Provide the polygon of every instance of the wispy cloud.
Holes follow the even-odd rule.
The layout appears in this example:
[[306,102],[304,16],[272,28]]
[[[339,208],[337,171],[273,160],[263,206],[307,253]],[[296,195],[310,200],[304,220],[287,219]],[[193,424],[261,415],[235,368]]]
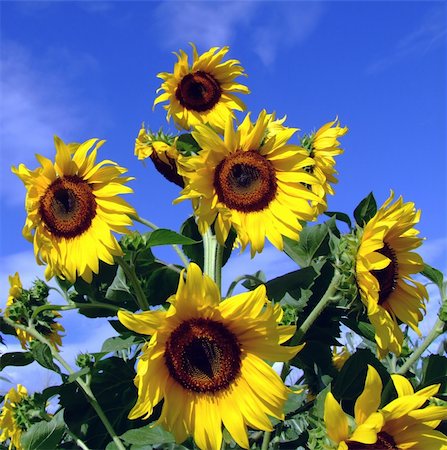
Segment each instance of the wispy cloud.
[[445,7],[436,5],[427,15],[422,18],[420,26],[413,31],[404,36],[390,49],[389,54],[373,62],[367,67],[366,72],[372,74],[382,72],[395,64],[413,56],[419,55],[423,55],[436,48],[444,42],[447,31],[445,26],[446,16]]
[[11,204],[23,202],[23,184],[10,173],[11,165],[33,162],[35,152],[50,155],[54,152],[52,143],[54,134],[64,136],[87,124],[89,114],[76,97],[76,92],[70,84],[71,80],[86,70],[95,69],[95,60],[88,55],[74,55],[62,48],[47,48],[45,54],[34,55],[22,45],[11,41],[2,43],[1,62],[1,78],[2,108],[0,114],[0,196]]
[[269,14],[262,15],[254,27],[253,36],[253,48],[265,65],[274,63],[278,49],[283,47],[288,48],[292,47],[305,41],[312,33],[316,29],[323,11],[322,3],[316,2],[281,2],[281,6],[269,9]]
[[179,3],[171,1],[164,1],[157,9],[155,15],[155,26],[158,30],[158,34],[164,37],[158,41],[165,49],[175,49],[180,46],[184,46],[185,42],[193,42],[202,47],[222,46],[231,43],[236,37],[238,26],[248,23],[259,4],[250,1],[232,2],[206,2],[196,1]]
[[284,47],[288,48],[304,41],[315,29],[321,16],[323,9],[320,3],[302,2],[275,2],[249,1],[238,2],[202,1],[183,2],[181,9],[178,2],[164,1],[158,8],[155,15],[155,25],[158,35],[164,37],[158,41],[165,49],[175,49],[182,46],[187,42],[191,41],[204,48],[232,44],[236,39],[240,42],[242,37],[258,56],[265,65],[273,63],[280,48]]

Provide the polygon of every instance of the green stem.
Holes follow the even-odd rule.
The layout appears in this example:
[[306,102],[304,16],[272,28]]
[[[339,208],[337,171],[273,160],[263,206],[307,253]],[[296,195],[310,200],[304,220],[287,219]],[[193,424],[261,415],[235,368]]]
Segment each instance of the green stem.
[[129,265],[122,257],[116,257],[116,260],[124,272],[126,277],[133,286],[136,297],[137,303],[140,309],[145,310],[149,310],[149,305],[140,283],[140,282],[136,275],[134,267]]
[[419,347],[415,349],[411,355],[399,369],[396,373],[399,374],[405,374],[419,359],[425,350],[430,346],[432,342],[442,334],[445,324],[439,317],[435,324],[430,332],[427,336],[424,341]]
[[233,292],[238,283],[244,280],[251,280],[258,283],[259,284],[263,284],[264,282],[255,276],[246,274],[247,275],[242,275],[234,279],[232,283],[231,283],[229,287],[225,298],[227,298],[232,295]]
[[[178,245],[174,244],[172,244],[172,246],[174,250],[177,254],[181,260],[184,266],[187,267],[189,264],[189,260],[185,254]],[[138,216],[132,216],[131,218],[136,221],[148,227],[153,230],[155,230],[159,229],[159,227],[153,223],[149,221]]]
[[208,275],[216,284],[220,292],[221,286],[221,275],[223,252],[223,247],[217,241],[216,237],[213,233],[210,226],[203,236],[204,256],[204,273]]
[[315,321],[330,302],[333,300],[333,296],[337,290],[338,284],[340,278],[340,274],[336,270],[334,275],[324,295],[323,296],[309,315],[298,329],[293,339],[293,342],[299,343]]
[[[89,402],[92,406],[119,450],[125,450],[125,448],[117,435],[90,388],[91,387],[80,378],[80,377],[76,378],[76,382],[84,392]],[[70,375],[76,373],[60,354],[55,347],[33,327],[29,327],[18,324],[6,317],[2,319],[7,323],[15,328],[21,329],[36,339],[50,348],[53,358],[61,364]]]
[[272,432],[270,431],[265,431],[264,434],[262,443],[261,450],[267,450],[269,446],[271,436]]

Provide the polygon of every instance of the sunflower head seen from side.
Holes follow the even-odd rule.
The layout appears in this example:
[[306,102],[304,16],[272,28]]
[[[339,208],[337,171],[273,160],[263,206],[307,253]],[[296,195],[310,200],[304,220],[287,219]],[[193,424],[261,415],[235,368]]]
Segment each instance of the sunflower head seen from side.
[[295,327],[279,325],[283,313],[281,308],[268,302],[264,285],[251,292],[240,294],[222,301],[216,284],[192,262],[185,277],[181,274],[177,293],[168,299],[170,306],[168,310],[156,310],[134,314],[123,311],[118,312],[118,319],[128,328],[142,334],[151,335],[150,341],[145,344],[139,359],[135,381],[138,391],[138,400],[128,416],[132,419],[150,417],[155,406],[163,400],[161,414],[157,423],[174,434],[177,442],[182,442],[191,434],[200,449],[218,450],[222,446],[222,423],[240,447],[249,448],[247,426],[261,430],[273,430],[269,417],[283,418],[283,407],[289,391],[275,372],[264,360],[275,361],[288,361],[302,348],[281,346],[294,335]]
[[[335,193],[332,185],[338,182],[336,176],[337,172],[335,169],[335,156],[342,154],[344,150],[340,146],[338,138],[344,136],[348,131],[347,127],[341,127],[337,119],[324,125],[318,131],[308,137],[306,136],[301,143],[309,150],[309,155],[314,161],[314,165],[308,169],[319,179],[321,183],[313,186],[312,189],[319,197],[326,199],[326,195],[334,195]],[[326,208],[325,203],[314,203],[318,214],[323,213]]]
[[92,273],[98,273],[100,260],[109,264],[114,264],[114,256],[122,256],[122,251],[113,233],[127,233],[132,221],[129,216],[135,214],[134,209],[118,195],[132,192],[131,188],[124,184],[132,178],[121,176],[127,170],[108,160],[96,163],[97,150],[105,142],[92,139],[80,144],[66,144],[55,136],[56,155],[54,162],[40,154],[36,156],[41,166],[34,170],[30,170],[23,164],[11,170],[23,181],[27,190],[25,205],[27,216],[23,232],[24,236],[33,243],[36,259],[39,264],[47,264],[45,275],[47,279],[56,276],[67,279],[73,283],[78,275],[88,282],[92,280]]
[[9,439],[9,449],[21,450],[23,448],[21,444],[21,437],[23,432],[26,428],[22,427],[18,418],[18,414],[17,414],[21,401],[28,396],[27,389],[19,383],[16,388],[11,388],[4,397],[4,401],[0,416],[0,442],[5,442]]
[[249,94],[249,90],[246,86],[234,81],[237,77],[244,74],[244,70],[236,59],[222,60],[229,50],[228,46],[221,48],[214,47],[199,56],[196,46],[192,44],[193,57],[190,65],[187,54],[181,49],[177,55],[178,60],[174,67],[173,73],[159,73],[158,77],[162,79],[163,83],[157,91],[162,93],[154,100],[154,106],[159,103],[167,101],[169,103],[163,107],[167,110],[168,120],[172,117],[176,125],[184,129],[189,129],[201,123],[206,123],[218,129],[223,129],[225,122],[225,118],[229,115],[233,117],[233,110],[243,111],[245,106],[235,93]]
[[197,125],[192,134],[202,151],[196,156],[179,159],[180,170],[185,179],[186,186],[177,200],[193,199],[199,229],[202,234],[213,224],[219,244],[224,244],[231,227],[235,228],[240,243],[243,249],[250,243],[252,255],[263,250],[266,237],[279,250],[283,249],[283,235],[298,241],[302,225],[299,221],[313,221],[316,217],[316,213],[310,202],[324,202],[307,187],[319,183],[318,179],[305,169],[314,164],[305,149],[287,142],[298,129],[281,126],[270,126],[274,121],[274,117],[262,111],[255,123],[251,122],[249,113],[235,131],[232,119],[228,117],[223,137],[206,125]]
[[404,203],[401,197],[393,203],[394,193],[390,197],[371,219],[366,224],[361,232],[360,242],[356,258],[356,279],[362,301],[366,307],[369,320],[375,328],[375,337],[380,357],[384,357],[389,350],[399,355],[402,349],[403,333],[398,324],[398,320],[410,326],[414,331],[420,335],[418,324],[422,317],[425,310],[425,299],[429,299],[426,288],[412,277],[423,270],[423,260],[414,250],[422,244],[423,239],[417,236],[419,232],[413,227],[420,221],[420,211],[416,211],[414,204],[410,202]]
[[[13,276],[9,276],[10,289],[6,305],[5,316],[17,323],[21,325],[27,326],[36,309],[48,304],[49,287],[40,280],[36,280],[30,289],[24,289],[21,282],[19,274],[16,272]],[[56,311],[46,310],[44,314],[40,314],[33,319],[37,330],[57,349],[62,345],[62,337],[59,333],[65,331],[64,327],[56,321],[62,316]],[[16,333],[23,349],[27,349],[30,343],[34,342],[34,337],[21,329],[15,328]]]

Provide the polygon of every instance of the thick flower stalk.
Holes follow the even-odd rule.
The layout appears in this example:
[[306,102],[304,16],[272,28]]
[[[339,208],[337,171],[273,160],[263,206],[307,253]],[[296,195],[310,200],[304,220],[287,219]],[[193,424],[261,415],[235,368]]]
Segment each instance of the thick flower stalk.
[[223,245],[232,226],[236,229],[238,239],[243,249],[250,243],[252,255],[263,250],[266,237],[278,250],[283,250],[283,235],[298,241],[302,225],[299,221],[313,221],[317,216],[310,202],[324,202],[307,187],[319,183],[318,179],[305,169],[314,164],[305,149],[287,142],[298,129],[270,125],[274,122],[274,117],[262,111],[255,123],[251,122],[249,113],[235,131],[232,119],[228,117],[223,137],[205,125],[198,125],[191,134],[201,147],[200,155],[185,158],[179,157],[179,166],[187,184],[177,201],[193,199],[200,233],[204,234],[213,223],[218,242]]
[[402,352],[403,334],[398,324],[398,320],[410,326],[420,336],[418,324],[422,317],[422,313],[425,309],[425,301],[428,297],[426,288],[419,282],[414,280],[411,276],[422,271],[424,266],[422,258],[413,251],[422,244],[423,239],[418,237],[418,232],[413,226],[419,222],[420,211],[416,211],[413,202],[404,203],[401,197],[392,204],[394,193],[390,197],[365,226],[361,234],[360,243],[356,258],[356,279],[362,301],[367,309],[368,317],[375,329],[375,335],[379,356],[383,357],[390,351],[398,355]]
[[447,450],[447,436],[435,429],[441,421],[447,418],[447,406],[422,406],[439,391],[440,384],[432,385],[420,390],[415,393],[409,381],[401,375],[391,375],[394,385],[398,394],[398,398],[379,409],[381,401],[382,383],[380,376],[372,366],[368,365],[368,369],[364,389],[355,402],[355,427],[350,429],[348,417],[330,391],[327,395],[325,402],[324,418],[328,435],[338,450],[430,450]]
[[23,232],[24,237],[34,244],[34,253],[39,264],[47,264],[45,275],[47,279],[56,276],[67,279],[73,283],[78,275],[88,282],[92,281],[92,274],[99,272],[99,260],[114,265],[114,256],[121,256],[123,253],[113,233],[127,233],[132,222],[128,215],[135,215],[134,209],[118,195],[133,192],[125,183],[133,178],[121,176],[127,170],[108,160],[96,163],[97,151],[105,141],[89,140],[81,144],[66,144],[55,136],[56,155],[54,163],[42,155],[36,156],[42,166],[30,171],[23,163],[11,170],[24,182],[27,192],[25,204],[27,216]]
[[117,314],[119,319],[127,328],[152,337],[144,346],[138,363],[135,383],[138,389],[138,400],[128,416],[132,419],[150,417],[154,407],[164,399],[161,415],[157,422],[174,434],[177,442],[183,442],[190,434],[201,449],[220,450],[222,439],[222,422],[237,444],[244,448],[249,448],[247,426],[261,430],[274,430],[268,416],[284,420],[283,407],[289,391],[280,378],[264,360],[275,361],[286,361],[293,357],[303,346],[289,347],[280,345],[292,337],[296,327],[278,325],[283,313],[279,305],[273,305],[268,301],[264,284],[251,292],[240,294],[222,301],[216,285],[209,277],[203,274],[198,266],[193,263],[188,268],[186,279],[181,274],[177,293],[168,299],[171,305],[168,310],[149,311],[137,314],[121,311]]
[[206,123],[222,131],[225,125],[226,116],[234,117],[233,110],[244,111],[245,105],[234,93],[248,94],[249,90],[246,86],[234,81],[238,76],[243,75],[244,70],[235,59],[221,61],[230,49],[226,47],[220,48],[214,47],[199,56],[195,45],[191,43],[193,51],[192,65],[189,64],[188,55],[181,49],[177,55],[178,60],[174,67],[173,73],[160,72],[157,76],[164,81],[157,92],[163,92],[154,100],[154,106],[162,102],[169,102],[164,107],[167,111],[167,119],[173,118],[176,125],[184,129],[188,129],[202,123]]

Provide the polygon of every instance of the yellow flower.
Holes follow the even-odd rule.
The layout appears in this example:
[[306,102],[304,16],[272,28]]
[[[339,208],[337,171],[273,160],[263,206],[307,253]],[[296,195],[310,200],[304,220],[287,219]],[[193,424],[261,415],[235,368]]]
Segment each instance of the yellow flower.
[[283,249],[283,235],[297,241],[302,227],[301,221],[315,220],[315,212],[309,201],[322,201],[303,184],[310,185],[317,184],[318,180],[304,169],[314,163],[304,148],[286,143],[298,129],[280,126],[268,127],[274,121],[274,117],[262,111],[254,125],[251,121],[249,113],[238,128],[234,131],[232,119],[228,117],[223,139],[209,127],[199,124],[192,133],[201,148],[200,155],[187,158],[179,158],[180,171],[187,184],[177,201],[188,199],[198,199],[195,209],[199,230],[203,234],[215,220],[215,233],[220,244],[224,244],[232,225],[235,229],[243,249],[250,243],[252,255],[263,250],[266,237],[279,250]]
[[234,81],[239,76],[243,74],[243,68],[239,65],[239,61],[233,59],[223,62],[223,58],[230,49],[226,47],[220,48],[214,47],[199,56],[195,45],[191,43],[193,51],[192,67],[188,63],[188,55],[180,49],[179,54],[175,53],[178,59],[174,67],[173,73],[159,73],[158,77],[164,81],[157,92],[163,91],[154,101],[154,106],[159,103],[169,101],[164,107],[167,111],[168,121],[172,115],[175,124],[184,129],[188,129],[202,123],[207,123],[219,129],[223,129],[227,116],[234,116],[233,110],[245,110],[245,105],[234,93],[250,93],[247,87]]
[[152,335],[150,341],[144,345],[138,364],[135,382],[138,389],[138,401],[129,414],[130,419],[148,418],[157,404],[164,399],[160,418],[157,423],[174,434],[177,442],[182,442],[192,434],[200,449],[220,450],[222,438],[222,423],[240,447],[248,448],[247,426],[262,430],[273,430],[268,416],[284,419],[283,407],[289,391],[275,372],[263,359],[274,361],[288,361],[303,347],[285,347],[280,345],[292,337],[296,327],[278,325],[284,311],[277,305],[273,306],[267,299],[265,286],[261,285],[254,291],[237,295],[221,302],[219,290],[214,282],[193,263],[189,266],[185,281],[182,270],[177,293],[168,299],[171,304],[168,310],[147,311],[137,314],[120,311],[117,316],[125,326],[141,334]]
[[[6,305],[5,316],[9,318],[9,307],[13,306],[15,302],[20,299],[23,288],[18,271],[13,276],[9,276],[10,289]],[[48,334],[44,334],[47,339],[53,344],[56,349],[60,346],[62,346],[61,336],[57,332],[64,332],[65,330],[62,325],[53,321],[50,326],[52,331]],[[25,331],[16,328],[15,330],[19,340],[23,349],[27,349],[27,343],[33,341],[34,337],[30,335]],[[54,310],[52,313],[54,318],[59,318],[62,316]],[[22,325],[27,325],[27,321],[26,321]]]
[[[334,184],[338,182],[335,176],[337,173],[334,167],[335,163],[334,157],[343,153],[343,149],[340,148],[340,143],[337,139],[347,133],[348,127],[341,128],[337,119],[322,126],[311,138],[309,144],[310,148],[310,156],[314,161],[314,166],[312,166],[311,171],[320,181],[321,184],[318,184],[313,187],[313,191],[320,197],[326,199],[327,194],[334,195],[335,193],[331,184]],[[326,209],[325,203],[314,203],[317,209],[317,213],[320,214]]]
[[340,352],[338,354],[337,347],[334,346],[332,352],[332,362],[335,367],[338,371],[340,371],[345,363],[349,358],[351,355],[346,346],[343,346]]
[[424,299],[428,298],[426,288],[420,283],[412,279],[411,275],[418,273],[423,269],[423,260],[418,254],[412,251],[421,245],[423,240],[417,236],[419,232],[413,226],[419,222],[420,212],[415,210],[413,202],[404,203],[401,197],[391,205],[394,196],[392,192],[384,205],[380,208],[372,219],[365,225],[356,258],[356,276],[361,298],[367,309],[368,316],[375,329],[375,337],[380,357],[384,357],[389,350],[399,355],[402,348],[403,334],[398,324],[397,319],[408,325],[420,335],[418,324],[422,317],[422,313],[425,309]]
[[[47,264],[45,275],[48,280],[55,275],[73,282],[79,276],[89,283],[92,279],[92,273],[98,273],[99,259],[109,264],[114,264],[113,256],[122,256],[122,251],[112,232],[127,233],[127,226],[132,225],[129,215],[135,214],[134,208],[117,195],[132,192],[132,189],[124,185],[131,177],[120,177],[127,170],[108,160],[95,164],[97,150],[105,142],[92,139],[80,144],[66,144],[55,136],[56,155],[55,163],[41,155],[36,156],[42,166],[31,171],[22,164],[13,170],[23,181],[27,190],[25,206],[28,214],[23,231],[24,236],[34,244],[34,253],[39,264]],[[86,153],[93,147],[91,154]]]
[[16,421],[14,412],[17,405],[23,398],[27,396],[27,389],[19,383],[16,389],[11,388],[4,398],[4,404],[0,416],[0,442],[4,442],[8,439],[10,439],[10,443],[8,449],[11,450],[13,447],[18,450],[22,449],[20,441],[23,430]]
[[178,174],[177,165],[177,161],[179,154],[175,146],[161,140],[158,140],[153,136],[147,133],[143,123],[136,140],[134,153],[140,161],[149,158],[150,158],[156,168],[165,178],[183,188],[184,184],[182,176]]
[[447,437],[441,432],[434,430],[442,420],[447,418],[447,407],[441,406],[429,406],[421,408],[427,400],[438,392],[440,385],[431,385],[415,393],[409,381],[400,375],[392,375],[392,379],[399,397],[378,410],[381,400],[382,383],[377,371],[369,364],[363,392],[356,401],[354,410],[356,427],[350,432],[348,418],[330,391],[326,396],[325,403],[324,418],[329,438],[338,445],[338,450],[405,450],[409,449],[418,450],[447,450]]

